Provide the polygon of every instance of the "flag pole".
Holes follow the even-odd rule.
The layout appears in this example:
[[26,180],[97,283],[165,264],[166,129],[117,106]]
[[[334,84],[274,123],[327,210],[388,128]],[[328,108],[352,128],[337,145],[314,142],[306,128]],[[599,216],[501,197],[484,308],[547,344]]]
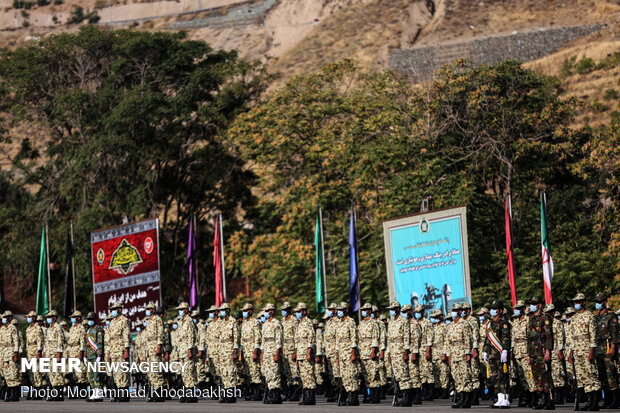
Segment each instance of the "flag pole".
[[46,249],[47,269],[48,298],[48,307],[51,311],[52,305],[51,282],[50,270],[49,243],[49,233],[48,224],[46,221],[45,226],[45,231]]
[[326,273],[325,262],[325,248],[323,234],[323,228],[322,209],[319,205],[319,216],[320,234],[322,253],[322,273],[324,289],[323,294],[324,292],[324,300],[326,308],[328,306],[327,297]]
[[357,210],[355,204],[353,206],[353,211],[355,243],[355,255],[356,267],[357,275],[356,280],[358,299],[358,319],[361,323],[361,306],[360,279],[360,274],[358,254],[359,247],[357,238]]
[[74,244],[73,223],[71,219],[70,223],[71,255],[72,268],[73,288],[73,308],[75,312],[77,310],[76,293],[76,287],[75,266],[75,262],[74,257],[75,253],[74,248]]
[[228,301],[227,300],[226,291],[226,286],[225,265],[224,250],[223,225],[222,216],[221,211],[218,215],[219,222],[220,240],[221,257],[222,285],[222,297],[224,302]]
[[[197,269],[198,267],[197,262],[197,258],[194,250],[193,252],[193,262],[196,286],[197,293],[198,297],[197,298],[198,302],[197,305],[199,311],[200,309],[200,296],[199,281]],[[195,214],[192,215],[194,238],[194,242],[196,242],[197,227],[196,224],[197,222]]]

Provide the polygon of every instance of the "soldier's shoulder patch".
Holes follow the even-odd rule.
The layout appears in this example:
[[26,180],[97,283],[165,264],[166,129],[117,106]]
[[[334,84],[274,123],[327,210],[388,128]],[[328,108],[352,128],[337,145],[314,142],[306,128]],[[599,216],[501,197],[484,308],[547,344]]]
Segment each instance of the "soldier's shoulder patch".
[[545,320],[545,324],[548,325],[549,325],[549,321],[547,320]]
[[503,328],[507,328],[508,327],[507,324],[503,324]]

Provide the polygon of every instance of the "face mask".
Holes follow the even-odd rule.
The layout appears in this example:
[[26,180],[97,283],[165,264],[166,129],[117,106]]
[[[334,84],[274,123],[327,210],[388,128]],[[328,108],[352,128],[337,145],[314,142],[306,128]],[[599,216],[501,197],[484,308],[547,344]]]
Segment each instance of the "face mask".
[[140,332],[141,330],[141,328],[140,327],[136,327],[137,332]]
[[300,312],[296,312],[295,315],[295,317],[298,319],[296,320],[301,320],[302,318],[302,314]]
[[337,313],[338,318],[343,318],[344,316],[344,311],[342,310],[338,310]]
[[362,311],[361,314],[363,318],[366,318],[368,315],[367,311]]
[[192,319],[192,320],[195,325],[198,321],[198,319]]
[[185,311],[183,310],[178,310],[178,313],[179,317],[183,317],[185,313]]
[[264,323],[266,321],[264,317],[265,316],[263,316],[259,318],[259,322]]
[[376,317],[374,313],[371,313],[371,318],[373,319],[377,318]]
[[409,314],[405,312],[406,313],[402,313],[401,311],[400,315],[404,318],[407,319],[409,318]]
[[282,310],[281,313],[283,317],[287,317],[288,315],[288,311],[286,310]]
[[215,317],[215,313],[211,312],[210,314],[209,312],[209,317],[210,319],[214,319]]
[[491,309],[490,311],[490,315],[493,317],[497,316],[497,309]]
[[107,321],[105,322],[106,326],[109,326],[111,324],[109,323],[111,322]]
[[118,316],[118,312],[117,310],[113,310],[111,313],[113,317],[117,317]]
[[451,314],[453,319],[457,318],[458,316],[458,312],[454,311],[452,311]]
[[435,318],[431,317],[430,320],[430,322],[433,324],[435,324],[439,321]]
[[414,315],[416,320],[417,318],[418,320],[422,318],[422,314],[418,312],[417,311]]
[[92,320],[88,320],[88,324],[89,326],[93,326],[94,325],[94,321]]
[[34,320],[30,317],[28,317],[27,320],[28,323],[32,323],[32,320]]
[[173,330],[174,330],[178,329],[178,325],[176,323],[172,325]]
[[535,313],[537,310],[537,305],[532,304],[531,303],[530,308],[531,313]]
[[571,318],[566,318],[566,321],[569,322],[571,321]]
[[575,302],[574,307],[576,310],[580,310],[582,307],[583,306],[579,303],[576,303]]
[[596,310],[601,310],[603,308],[603,304],[601,303],[596,303],[595,306]]
[[331,310],[327,310],[326,312],[328,317],[332,317],[333,316],[333,312]]
[[2,319],[2,323],[5,324],[6,324],[8,320],[6,320],[8,319],[3,317]]
[[226,317],[226,310],[221,310],[219,314],[222,318]]
[[242,316],[245,320],[246,319],[249,317],[249,312],[244,311],[243,313],[242,311]]
[[395,317],[397,313],[396,312],[395,310],[390,310],[389,312],[391,317]]
[[53,323],[53,319],[51,318],[47,318],[46,321],[48,325],[51,325]]
[[486,319],[485,318],[484,316],[479,316],[479,321],[482,322]]
[[451,320],[445,320],[445,324],[447,325],[451,324]]
[[152,314],[150,310],[146,310],[146,312],[145,310],[146,316],[151,316],[151,314]]
[[71,324],[74,325],[75,325],[76,321],[76,319],[74,318],[69,319],[71,320]]
[[514,309],[514,315],[518,317],[519,316],[521,315],[521,310],[519,309]]
[[460,312],[461,316],[462,317],[466,317],[466,315],[467,315],[465,310]]

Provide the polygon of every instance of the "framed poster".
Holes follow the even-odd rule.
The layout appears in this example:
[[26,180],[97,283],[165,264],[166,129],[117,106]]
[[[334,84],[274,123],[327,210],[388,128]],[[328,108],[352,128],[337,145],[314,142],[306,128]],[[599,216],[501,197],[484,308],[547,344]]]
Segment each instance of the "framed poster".
[[411,215],[383,222],[385,252],[390,301],[399,301],[401,305],[410,304],[414,307],[419,304],[425,305],[427,317],[431,310],[440,309],[445,315],[453,303],[467,301],[471,303],[471,293],[469,273],[466,206]]
[[93,287],[95,311],[99,320],[103,320],[110,312],[109,308],[116,300],[123,305],[123,314],[130,319],[133,332],[137,320],[145,317],[144,306],[151,301],[159,307],[162,303],[161,297],[158,229],[158,219],[151,219],[100,230],[91,233],[91,251],[93,275]]

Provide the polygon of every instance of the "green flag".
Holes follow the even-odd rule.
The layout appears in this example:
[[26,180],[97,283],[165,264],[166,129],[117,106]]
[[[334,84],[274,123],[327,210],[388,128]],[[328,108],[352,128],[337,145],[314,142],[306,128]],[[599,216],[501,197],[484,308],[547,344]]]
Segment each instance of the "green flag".
[[324,271],[324,256],[323,245],[322,222],[322,216],[320,208],[316,218],[315,235],[315,239],[316,261],[315,265],[316,269],[316,309],[319,314],[325,313],[326,301],[326,289]]
[[45,228],[43,228],[41,241],[40,258],[37,288],[37,292],[36,311],[38,315],[44,315],[50,310],[49,301],[47,271],[47,262],[46,239]]

